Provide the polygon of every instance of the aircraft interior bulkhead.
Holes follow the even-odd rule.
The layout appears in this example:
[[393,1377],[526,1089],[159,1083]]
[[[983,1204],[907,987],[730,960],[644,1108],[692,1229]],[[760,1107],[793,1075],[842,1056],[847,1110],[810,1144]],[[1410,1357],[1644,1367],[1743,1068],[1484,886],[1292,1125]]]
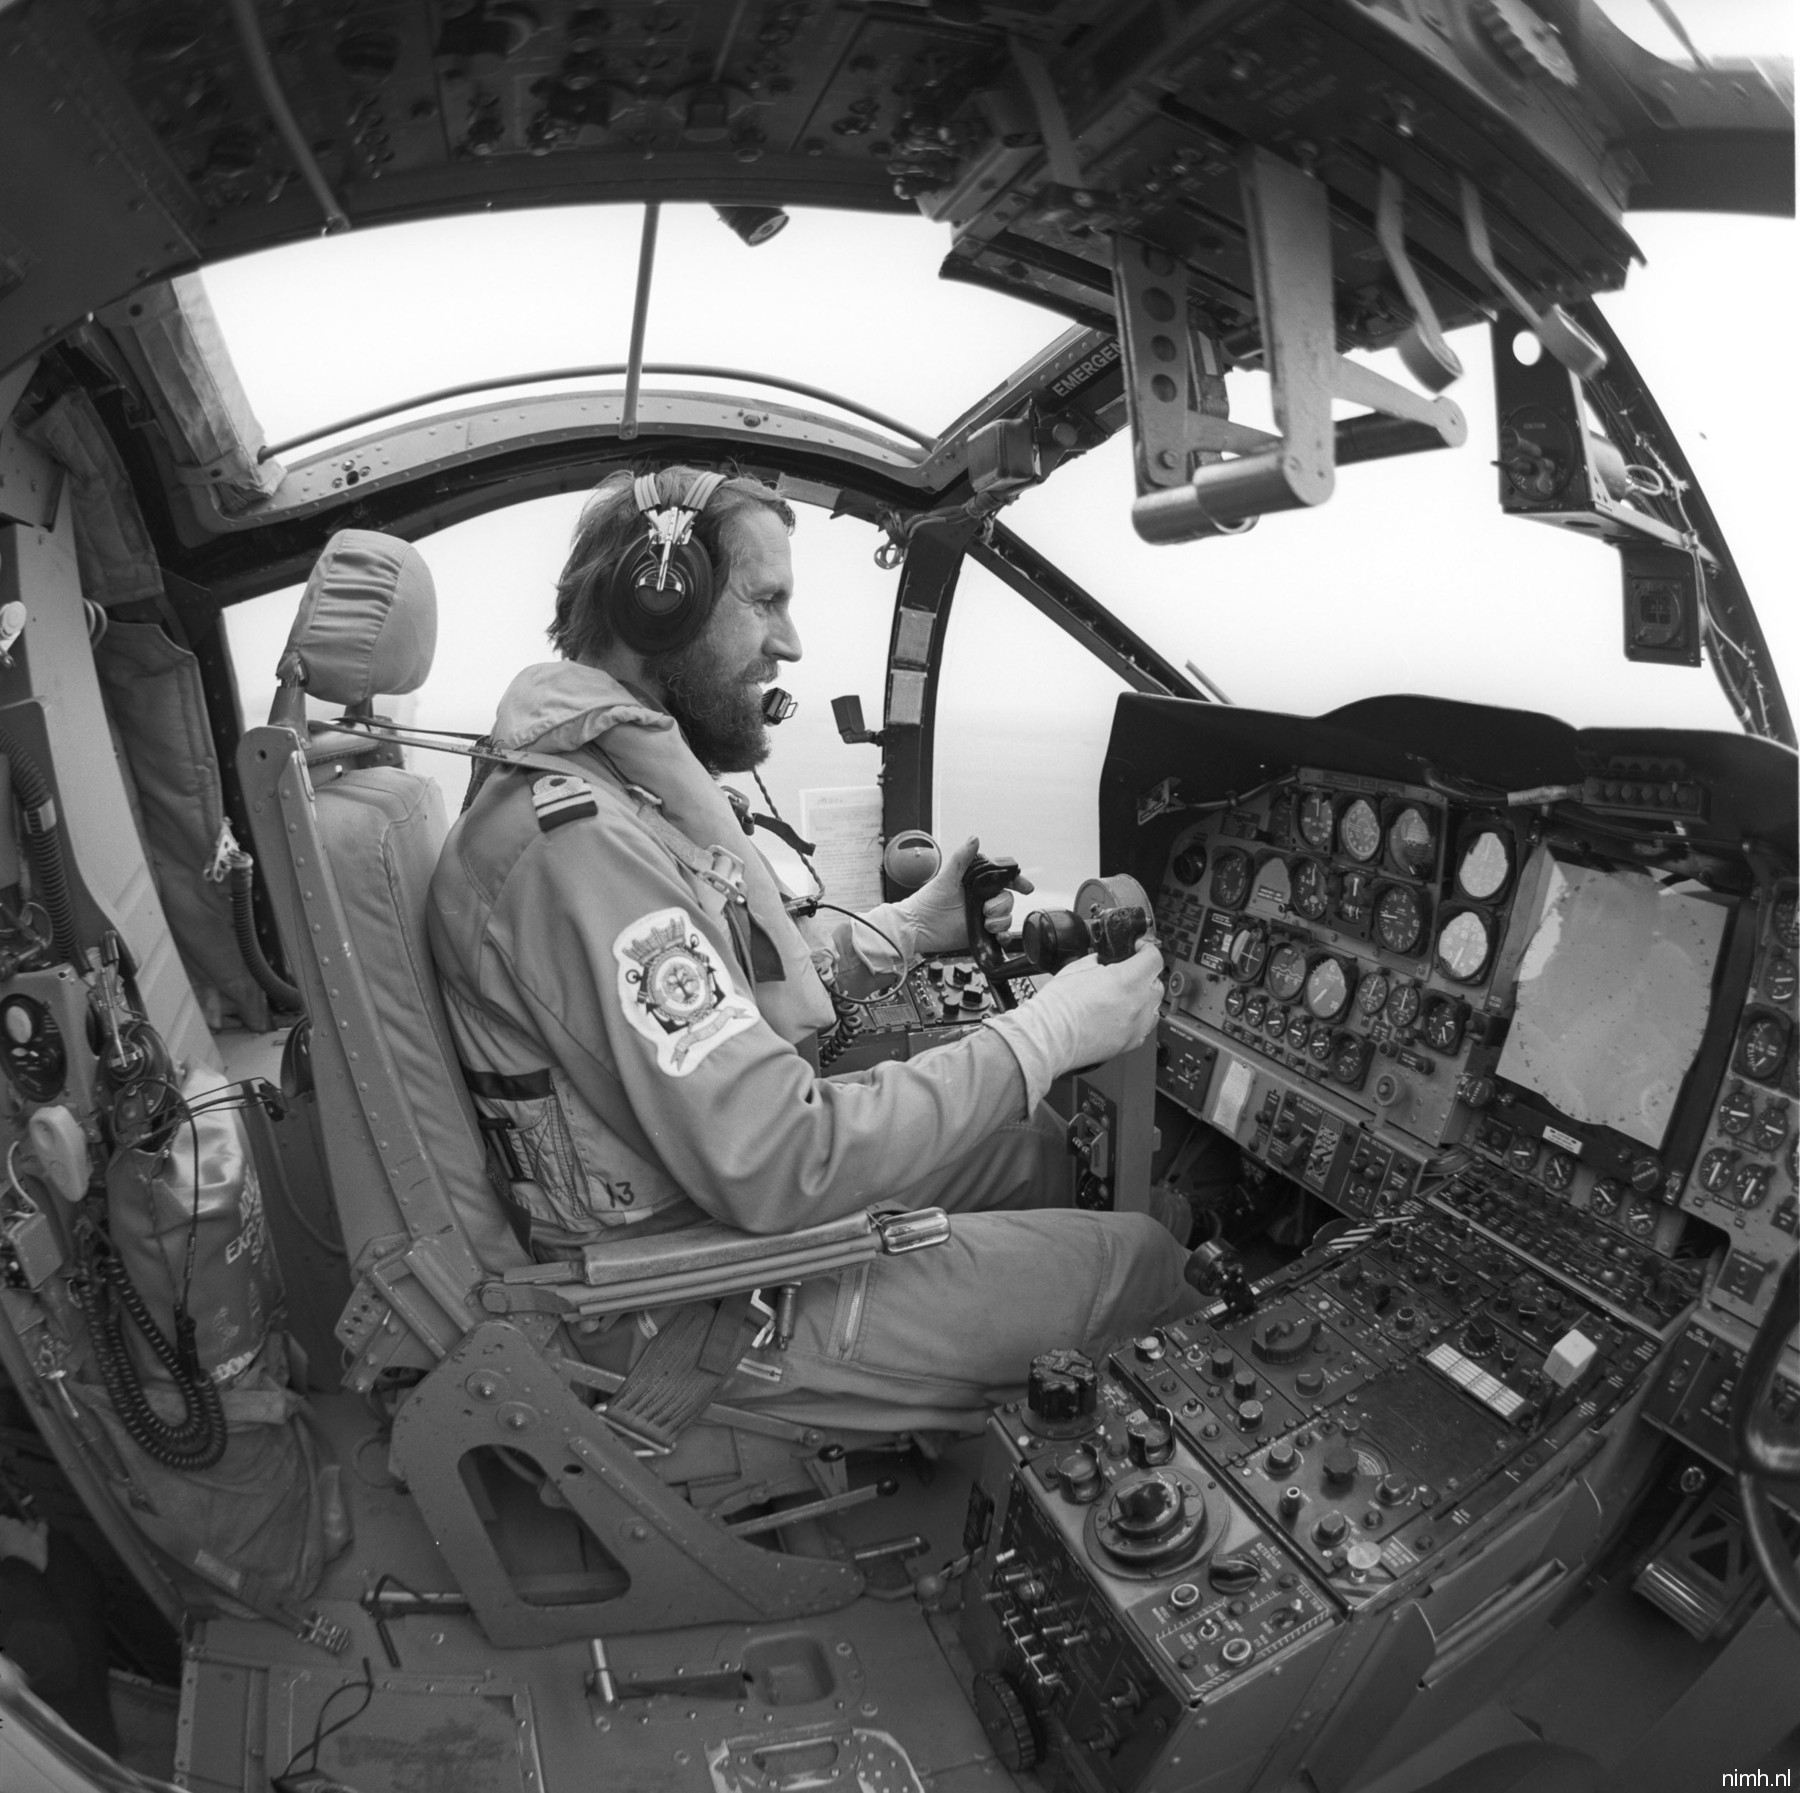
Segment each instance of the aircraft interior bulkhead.
[[[1789,1783],[1800,1762],[1800,944],[1795,727],[1749,590],[1683,448],[1599,304],[1633,269],[1633,213],[1793,213],[1792,63],[1701,54],[1698,0],[0,0],[0,4],[0,1789],[357,1793],[1628,1793]],[[1160,952],[1161,1007],[1147,1039],[1050,1085],[1062,1164],[1080,1210],[1192,1219],[1180,1320],[1037,1353],[966,1431],[824,1424],[765,1404],[809,1289],[860,1290],[955,1244],[956,1216],[894,1199],[776,1233],[702,1219],[549,1250],[519,1218],[543,1141],[491,1116],[545,1092],[462,1065],[425,918],[450,815],[421,751],[533,778],[540,828],[594,815],[560,760],[408,724],[433,671],[439,533],[515,505],[677,465],[742,472],[812,519],[850,518],[880,544],[883,714],[833,706],[879,806],[881,895],[896,902],[931,876],[941,771],[983,751],[946,705],[959,577],[990,579],[1121,688],[1081,819],[1099,845],[1071,899],[1022,896],[1005,940],[981,916],[1018,870],[1000,826],[962,879],[970,945],[919,957],[866,998],[835,993],[817,1077],[873,1080],[1027,1013],[1064,966]],[[1736,727],[1576,726],[1525,706],[1380,691],[1313,716],[1238,704],[1008,526],[1008,508],[1118,440],[1117,524],[1192,572],[1328,507],[1355,507],[1363,476],[1465,463],[1521,540],[1570,531],[1616,575],[1619,662],[1716,682]],[[604,203],[642,211],[632,328],[609,362],[488,379],[476,344],[456,385],[269,442],[201,274],[254,253],[428,220]],[[716,207],[721,281],[787,223],[890,213],[954,281],[1042,320],[1044,347],[937,432],[789,375],[645,358],[663,207]],[[233,656],[233,608],[310,580],[277,662]],[[1493,439],[1456,402],[1469,343],[1493,347]],[[1442,621],[1479,657],[1498,618],[1445,592]],[[1687,48],[1664,57],[1626,28],[1640,10]],[[660,1020],[709,962],[691,942]]]

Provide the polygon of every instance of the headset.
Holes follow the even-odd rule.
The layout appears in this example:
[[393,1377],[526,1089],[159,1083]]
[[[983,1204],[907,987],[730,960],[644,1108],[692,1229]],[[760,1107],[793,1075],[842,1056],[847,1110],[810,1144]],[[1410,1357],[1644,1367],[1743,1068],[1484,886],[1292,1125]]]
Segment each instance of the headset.
[[633,501],[646,526],[644,537],[620,557],[606,577],[605,604],[616,634],[627,647],[644,654],[667,652],[685,646],[700,635],[713,609],[717,575],[711,555],[693,533],[697,520],[727,476],[708,471],[696,476],[682,497],[666,499],[661,494],[658,474],[639,475],[632,482]]

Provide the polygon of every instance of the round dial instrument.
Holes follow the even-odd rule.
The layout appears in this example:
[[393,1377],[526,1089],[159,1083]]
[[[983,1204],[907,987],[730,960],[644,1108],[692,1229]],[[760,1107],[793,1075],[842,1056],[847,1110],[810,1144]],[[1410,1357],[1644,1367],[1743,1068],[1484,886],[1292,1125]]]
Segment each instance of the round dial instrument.
[[1280,1038],[1288,1022],[1289,1010],[1272,1004],[1265,1023],[1265,1030],[1271,1037]]
[[1333,846],[1335,819],[1332,801],[1325,792],[1312,791],[1304,794],[1300,799],[1297,815],[1297,825],[1301,841],[1317,852],[1329,852]]
[[1227,955],[1232,977],[1241,983],[1252,984],[1260,981],[1268,955],[1268,938],[1266,929],[1259,923],[1251,923],[1237,929],[1230,942]]
[[1438,962],[1447,974],[1461,982],[1476,982],[1485,971],[1491,951],[1491,937],[1488,924],[1482,916],[1472,911],[1461,911],[1450,918],[1439,933],[1436,948]]
[[22,1095],[38,1103],[52,1102],[61,1093],[67,1072],[68,1060],[63,1035],[48,1007],[34,998],[17,992],[0,1000],[0,1065]]
[[1421,994],[1418,986],[1408,983],[1396,983],[1386,1003],[1387,1018],[1397,1028],[1406,1028],[1412,1026],[1418,1017],[1421,1005]]
[[1374,909],[1374,928],[1379,945],[1399,955],[1411,955],[1417,951],[1427,925],[1425,905],[1419,894],[1408,886],[1390,885],[1377,898]]
[[1252,1028],[1261,1028],[1268,1009],[1268,999],[1262,992],[1256,992],[1247,999],[1244,1009],[1244,1019]]
[[1422,1023],[1422,1033],[1433,1049],[1446,1054],[1454,1053],[1461,1041],[1464,1023],[1461,1005],[1441,998],[1435,998],[1425,1006]]
[[1770,1002],[1784,1006],[1791,1005],[1800,984],[1794,960],[1783,955],[1771,958],[1763,979],[1763,994]]
[[1382,835],[1378,816],[1372,802],[1359,797],[1346,804],[1338,823],[1338,840],[1345,854],[1360,863],[1369,863],[1376,859],[1381,849]]
[[1431,870],[1435,860],[1436,831],[1427,812],[1415,805],[1406,805],[1394,818],[1387,830],[1388,848],[1394,864],[1415,875],[1423,875]]
[[1305,1005],[1309,1012],[1321,1020],[1332,1021],[1342,1015],[1351,998],[1350,979],[1343,964],[1335,958],[1325,957],[1316,962],[1307,978],[1305,988]]
[[1505,836],[1493,830],[1483,830],[1464,844],[1456,875],[1457,887],[1462,894],[1475,901],[1490,901],[1504,889],[1511,872],[1511,850]]
[[1770,1014],[1762,1014],[1754,1017],[1746,1026],[1739,1049],[1739,1066],[1744,1073],[1762,1082],[1771,1081],[1779,1070],[1787,1044],[1788,1028],[1783,1018]]
[[1305,1048],[1311,1025],[1304,1012],[1295,1010],[1288,1021],[1286,1031],[1286,1039],[1289,1046],[1297,1052]]
[[1177,880],[1187,886],[1197,886],[1204,875],[1206,864],[1205,844],[1197,839],[1185,846],[1172,857],[1171,868]]
[[1330,1027],[1321,1022],[1314,1024],[1310,1031],[1307,1046],[1308,1056],[1320,1063],[1329,1063],[1333,1052],[1333,1035]]
[[1278,1001],[1286,1003],[1297,998],[1305,985],[1307,969],[1305,950],[1290,940],[1275,946],[1269,958],[1266,976],[1267,987]]
[[1234,986],[1226,995],[1224,1004],[1227,1015],[1234,1017],[1240,1016],[1244,1011],[1246,1000],[1246,993],[1243,988]]
[[1377,971],[1363,979],[1358,989],[1356,1003],[1359,1012],[1372,1019],[1380,1013],[1388,1001],[1391,987],[1389,976],[1384,972]]
[[1330,874],[1318,860],[1302,859],[1294,863],[1292,872],[1291,899],[1293,909],[1306,919],[1316,922],[1324,920],[1330,907],[1331,893]]
[[1576,1160],[1570,1153],[1552,1149],[1547,1155],[1542,1171],[1542,1180],[1549,1189],[1556,1192],[1566,1191],[1572,1184],[1576,1168]]
[[1220,852],[1214,860],[1211,884],[1211,895],[1213,902],[1223,908],[1232,909],[1241,907],[1249,893],[1252,876],[1252,867],[1248,855],[1237,849],[1227,849]]
[[1367,1041],[1353,1034],[1342,1033],[1336,1036],[1331,1064],[1331,1074],[1339,1082],[1353,1086],[1359,1083],[1366,1072],[1371,1050]]

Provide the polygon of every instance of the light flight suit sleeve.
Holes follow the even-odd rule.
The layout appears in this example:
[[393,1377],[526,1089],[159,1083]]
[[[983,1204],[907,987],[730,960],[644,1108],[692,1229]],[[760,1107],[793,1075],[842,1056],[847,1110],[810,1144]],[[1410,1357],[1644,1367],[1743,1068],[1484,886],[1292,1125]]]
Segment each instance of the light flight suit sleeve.
[[624,1103],[674,1178],[700,1208],[744,1230],[768,1235],[849,1215],[951,1164],[999,1127],[1025,1118],[1026,1085],[1018,1063],[1002,1036],[984,1029],[909,1062],[884,1063],[858,1079],[824,1080],[762,1020],[732,943],[723,895],[702,897],[647,834],[600,817],[560,826],[534,840],[511,866],[490,914],[480,979],[501,981],[494,998],[527,1019],[584,1101],[606,1120]]

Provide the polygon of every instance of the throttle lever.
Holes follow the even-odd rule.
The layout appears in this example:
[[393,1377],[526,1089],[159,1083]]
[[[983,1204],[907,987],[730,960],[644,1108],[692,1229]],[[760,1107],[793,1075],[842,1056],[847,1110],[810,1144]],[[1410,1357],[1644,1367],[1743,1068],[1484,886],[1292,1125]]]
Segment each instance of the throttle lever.
[[1012,886],[1020,871],[1017,860],[1009,857],[989,858],[977,855],[962,875],[965,922],[972,954],[1002,1009],[1016,1008],[1018,1000],[1009,980],[1031,974],[1034,968],[1029,960],[1019,955],[1007,955],[985,925],[984,908],[987,901]]

